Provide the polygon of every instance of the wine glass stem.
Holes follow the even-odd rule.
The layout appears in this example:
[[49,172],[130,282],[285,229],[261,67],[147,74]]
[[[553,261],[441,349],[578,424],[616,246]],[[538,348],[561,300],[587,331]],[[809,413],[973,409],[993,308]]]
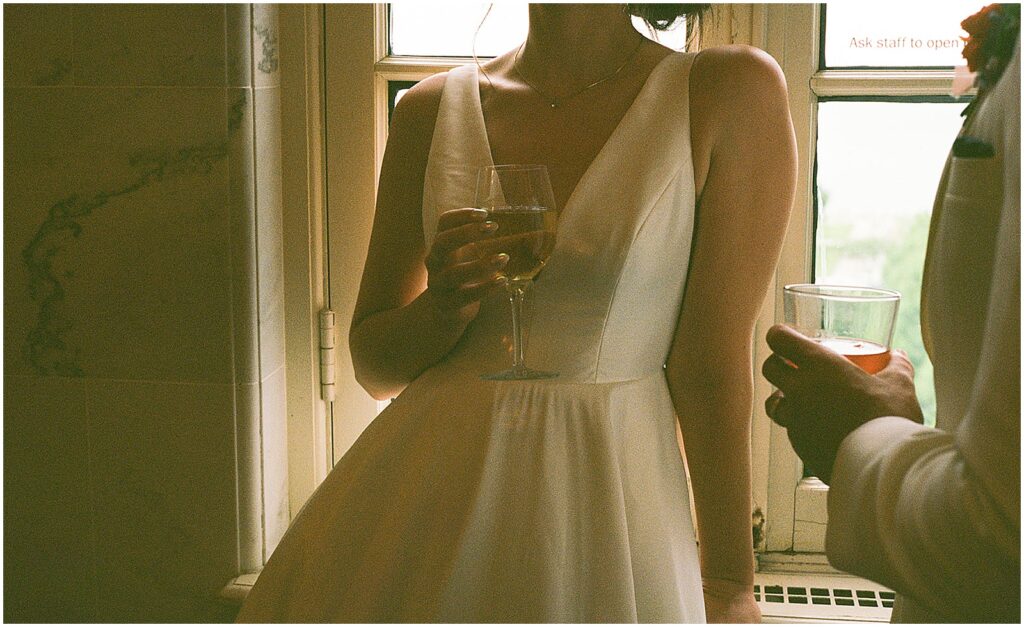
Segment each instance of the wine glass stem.
[[518,374],[523,374],[526,370],[524,358],[522,320],[523,314],[523,304],[528,283],[517,283],[509,283],[509,296],[512,307],[513,362],[513,371]]

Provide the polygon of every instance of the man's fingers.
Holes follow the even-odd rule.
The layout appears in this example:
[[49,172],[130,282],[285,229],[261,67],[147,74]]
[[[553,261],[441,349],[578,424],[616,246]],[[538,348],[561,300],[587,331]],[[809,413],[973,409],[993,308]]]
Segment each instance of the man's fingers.
[[[783,394],[776,392],[766,402],[766,411],[770,402],[772,404],[771,411],[768,416],[777,424],[788,430],[792,425],[793,421],[793,416],[792,403],[788,401]],[[772,398],[777,398],[773,403]]]
[[823,358],[829,358],[835,354],[817,342],[805,336],[789,326],[781,324],[776,324],[769,329],[766,335],[767,343],[773,352],[789,360],[798,366],[816,361]]
[[779,390],[775,390],[765,401],[765,411],[768,416],[773,419],[779,405],[784,398],[783,392]]
[[876,378],[893,381],[901,380],[913,382],[914,378],[914,368],[912,364],[904,351],[898,350],[893,350],[890,354],[890,360],[886,366],[875,374]]
[[797,384],[801,375],[798,370],[792,363],[776,354],[772,354],[765,361],[762,366],[762,373],[768,381],[777,387],[786,390],[792,390]]
[[882,371],[896,372],[913,378],[914,374],[914,369],[913,365],[905,351],[898,349],[893,349],[890,354],[890,361]]
[[799,368],[813,369],[828,366],[849,372],[860,370],[853,363],[835,351],[828,348],[821,343],[805,336],[791,327],[781,324],[776,324],[767,331],[766,338],[768,345],[775,353],[791,362]]

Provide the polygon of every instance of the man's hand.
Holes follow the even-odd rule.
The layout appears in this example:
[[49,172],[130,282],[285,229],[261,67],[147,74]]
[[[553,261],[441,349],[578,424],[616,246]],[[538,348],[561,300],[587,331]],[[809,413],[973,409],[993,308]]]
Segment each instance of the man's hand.
[[903,417],[918,423],[924,422],[913,384],[913,368],[903,351],[893,350],[889,364],[875,375],[870,375],[837,353],[783,325],[775,325],[767,332],[767,343],[774,352],[763,364],[762,371],[765,377],[778,388],[765,402],[766,411],[773,421],[787,429],[790,442],[809,470],[826,483],[830,482],[833,465],[841,442],[853,430],[872,419],[885,416]]

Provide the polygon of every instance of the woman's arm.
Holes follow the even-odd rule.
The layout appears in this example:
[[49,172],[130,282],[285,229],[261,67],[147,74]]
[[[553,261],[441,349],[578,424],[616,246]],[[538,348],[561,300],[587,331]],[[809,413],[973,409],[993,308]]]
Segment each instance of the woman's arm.
[[491,278],[502,265],[487,259],[473,260],[457,259],[459,246],[488,235],[485,226],[486,212],[459,210],[442,215],[431,256],[433,260],[429,282],[422,221],[422,191],[435,120],[446,75],[430,76],[408,92],[395,108],[381,170],[373,230],[350,332],[350,346],[357,380],[374,398],[383,399],[396,395],[420,373],[443,358],[451,350],[479,308],[479,297],[497,285]]
[[793,199],[796,174],[796,149],[784,77],[774,60],[760,50],[731,45],[702,52],[695,61],[691,76],[691,106],[696,163],[704,159],[707,175],[700,194],[689,274],[677,331],[667,363],[668,383],[680,424],[694,494],[709,618],[741,620],[745,617],[715,616],[716,598],[747,590],[752,605],[753,562],[751,516],[750,424],[752,393],[751,341],[755,322],[778,258]]

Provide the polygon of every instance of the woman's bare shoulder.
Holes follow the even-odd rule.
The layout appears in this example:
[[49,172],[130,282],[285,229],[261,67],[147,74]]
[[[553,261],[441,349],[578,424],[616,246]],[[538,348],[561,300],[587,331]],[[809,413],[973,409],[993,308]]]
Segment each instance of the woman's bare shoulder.
[[770,120],[773,127],[770,131],[780,133],[790,132],[787,90],[783,73],[777,62],[763,50],[743,45],[729,45],[710,48],[699,52],[693,60],[689,82],[690,87],[691,135],[694,153],[696,181],[699,189],[703,189],[713,155],[727,153],[735,156],[753,148],[747,140],[765,129],[761,128]]
[[396,104],[391,121],[391,132],[408,133],[421,133],[428,129],[432,130],[440,104],[448,72],[442,72],[430,76],[416,83]]
[[789,104],[785,77],[778,63],[763,50],[746,45],[730,45],[711,48],[698,53],[694,60],[690,78],[690,103],[694,122],[693,133],[708,155],[726,146],[733,150],[753,131],[770,120],[780,123],[779,132],[784,132],[789,126]]
[[692,70],[692,81],[704,81],[727,87],[731,85],[785,83],[782,70],[776,60],[766,52],[753,46],[735,44],[709,48],[698,52],[694,58]]
[[755,103],[785,97],[786,91],[785,77],[781,68],[772,56],[760,49],[745,45],[728,45],[709,48],[698,53],[693,62],[690,81],[694,97],[714,104],[710,109],[725,112],[735,109],[749,110],[750,105]]

